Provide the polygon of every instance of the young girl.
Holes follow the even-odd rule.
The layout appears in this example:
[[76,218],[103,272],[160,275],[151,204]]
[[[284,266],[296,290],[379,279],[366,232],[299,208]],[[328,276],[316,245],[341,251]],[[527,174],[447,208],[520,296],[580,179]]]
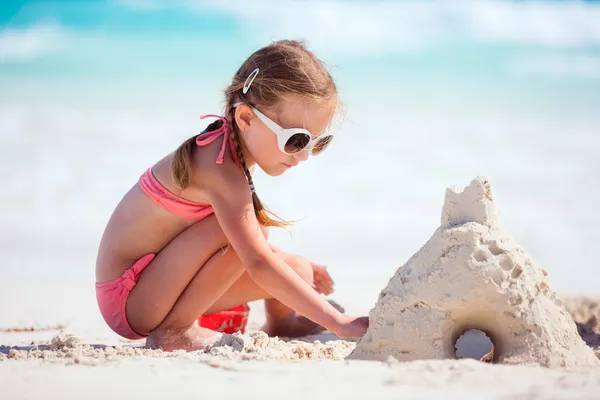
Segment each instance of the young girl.
[[217,340],[221,334],[197,324],[200,317],[265,298],[266,324],[263,329],[270,335],[291,336],[306,334],[318,327],[326,328],[341,337],[359,337],[367,331],[368,317],[354,318],[344,314],[322,297],[313,287],[328,295],[331,290],[332,281],[323,269],[300,257],[284,253],[268,243],[268,226],[285,227],[286,223],[271,217],[258,198],[251,175],[256,165],[271,176],[277,176],[322,151],[330,144],[333,136],[326,132],[338,107],[338,93],[332,78],[320,61],[299,42],[285,40],[276,42],[257,51],[244,62],[225,91],[226,111],[224,116],[207,115],[215,120],[201,133],[189,139],[146,171],[120,202],[110,219],[100,243],[96,271],[96,291],[99,308],[106,322],[117,334],[130,339],[146,339],[146,346],[170,349],[198,350]]

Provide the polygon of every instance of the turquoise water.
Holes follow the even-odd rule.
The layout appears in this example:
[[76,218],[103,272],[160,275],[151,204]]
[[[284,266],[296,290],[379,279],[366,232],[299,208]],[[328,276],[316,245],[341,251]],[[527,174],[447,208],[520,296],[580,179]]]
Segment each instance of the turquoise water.
[[556,104],[576,108],[589,108],[589,101],[598,101],[600,81],[600,2],[551,2],[385,2],[327,1],[293,2],[257,1],[249,8],[243,2],[114,0],[110,1],[4,1],[0,17],[3,30],[0,48],[0,74],[3,84],[17,91],[20,84],[33,82],[37,85],[100,82],[104,85],[117,85],[123,89],[156,84],[186,86],[201,90],[204,86],[222,87],[240,64],[252,51],[274,39],[286,37],[306,39],[319,56],[331,66],[342,88],[362,90],[366,87],[383,86],[400,97],[424,91],[429,95],[448,91],[478,98],[484,91],[506,102],[517,101],[522,106],[553,96],[563,97]]
[[523,247],[550,272],[551,283],[557,291],[595,293],[600,276],[595,254],[600,216],[600,46],[600,2],[465,1],[389,2],[379,1],[156,1],[4,1],[0,7],[0,174],[3,178],[0,232],[3,276],[29,282],[57,280],[86,284],[92,282],[96,248],[105,223],[117,201],[147,167],[204,126],[197,116],[221,111],[222,92],[241,62],[253,51],[273,39],[302,38],[331,67],[347,111],[331,151],[276,180],[258,172],[257,187],[266,204],[288,219],[303,218],[291,236],[275,231],[272,236],[283,247],[329,264],[342,297],[363,299],[370,304],[395,270],[429,238],[438,224],[446,186],[464,186],[477,175],[487,175],[498,192],[502,219]]

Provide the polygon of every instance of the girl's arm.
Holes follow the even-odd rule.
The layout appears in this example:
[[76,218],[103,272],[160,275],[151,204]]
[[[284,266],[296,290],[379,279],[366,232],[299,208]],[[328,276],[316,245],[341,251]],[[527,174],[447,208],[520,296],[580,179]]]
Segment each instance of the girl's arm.
[[[308,262],[312,269],[313,273],[313,287],[318,293],[323,294],[327,296],[333,293],[334,291],[333,287],[334,283],[332,279],[327,270],[327,266],[325,265],[314,262],[315,261],[304,259]],[[287,256],[299,257],[298,256],[283,252],[283,251],[271,243],[269,245],[273,252],[284,258]],[[340,309],[338,305],[338,310]]]
[[250,191],[245,177],[237,167],[233,165],[224,164],[219,166],[220,171],[211,175],[208,186],[205,180],[204,186],[220,225],[233,248],[236,252],[251,278],[273,296],[284,304],[313,321],[334,332],[339,332],[343,325],[349,323],[353,318],[343,315],[321,296],[307,283],[295,273],[291,267],[275,255],[261,231],[260,225],[255,215]]

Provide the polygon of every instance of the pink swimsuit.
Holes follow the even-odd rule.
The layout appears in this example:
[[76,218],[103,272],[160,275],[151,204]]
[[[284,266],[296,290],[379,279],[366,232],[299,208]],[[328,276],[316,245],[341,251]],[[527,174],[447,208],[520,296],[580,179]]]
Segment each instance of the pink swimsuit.
[[[151,262],[155,256],[153,252],[142,257],[136,262],[119,277],[111,281],[96,284],[96,294],[100,311],[106,323],[119,335],[132,340],[141,339],[145,337],[133,331],[127,320],[126,313],[126,304],[129,293],[135,285],[141,273]],[[140,187],[154,202],[172,213],[184,219],[195,221],[201,220],[214,212],[212,206],[208,204],[202,204],[180,198],[165,188],[153,175],[152,168],[148,168],[139,180]],[[224,136],[222,147],[216,161],[219,165],[223,163],[226,144],[229,143],[233,159],[236,164],[240,166],[231,133],[230,125],[225,118],[215,115],[205,115],[200,118],[211,117],[219,118],[224,122],[218,130],[208,132],[204,131],[196,139],[197,146],[203,146],[211,143],[220,137]],[[240,327],[242,331],[245,325]]]

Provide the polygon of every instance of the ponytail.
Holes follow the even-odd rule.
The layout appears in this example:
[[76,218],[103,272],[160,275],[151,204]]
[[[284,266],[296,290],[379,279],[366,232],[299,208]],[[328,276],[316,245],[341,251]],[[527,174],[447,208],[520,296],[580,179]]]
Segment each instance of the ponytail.
[[[183,189],[187,188],[191,183],[192,173],[192,160],[193,150],[196,145],[196,139],[198,135],[196,135],[184,141],[176,150],[171,165],[171,174],[174,184]],[[218,121],[215,121],[206,127],[206,131],[211,131],[219,128]]]

